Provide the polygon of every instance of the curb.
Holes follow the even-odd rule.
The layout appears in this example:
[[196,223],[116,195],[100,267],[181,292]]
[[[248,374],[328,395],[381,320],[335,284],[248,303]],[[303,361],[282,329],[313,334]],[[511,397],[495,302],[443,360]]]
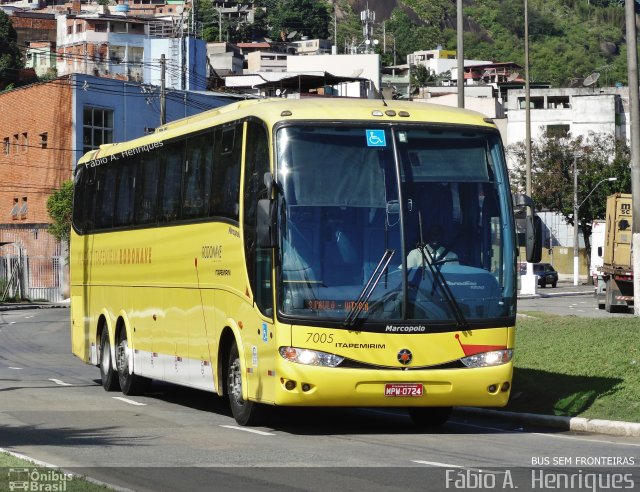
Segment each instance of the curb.
[[67,303],[59,303],[55,304],[0,304],[0,311],[12,311],[17,310],[38,309],[61,308],[67,308],[71,306]]
[[629,437],[640,437],[640,423],[627,422],[598,419],[589,419],[581,417],[571,417],[511,412],[497,410],[466,407],[456,407],[454,413],[458,415],[480,417],[488,417],[501,420],[506,420],[519,423],[555,428],[565,430],[594,433],[607,435]]

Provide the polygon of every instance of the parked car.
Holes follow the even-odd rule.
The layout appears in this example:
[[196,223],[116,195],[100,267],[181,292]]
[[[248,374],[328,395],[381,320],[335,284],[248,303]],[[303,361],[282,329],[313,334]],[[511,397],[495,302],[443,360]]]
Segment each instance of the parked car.
[[[533,273],[538,276],[538,285],[544,289],[549,283],[554,289],[557,285],[558,279],[558,274],[551,264],[547,263],[534,263],[533,266]],[[520,274],[522,275],[526,274],[526,263],[520,263]]]

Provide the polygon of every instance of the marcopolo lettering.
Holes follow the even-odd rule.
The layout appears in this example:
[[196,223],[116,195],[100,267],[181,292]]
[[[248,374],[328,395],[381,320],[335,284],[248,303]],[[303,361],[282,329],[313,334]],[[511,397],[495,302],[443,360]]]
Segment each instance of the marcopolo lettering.
[[420,333],[426,331],[426,326],[422,325],[387,325],[384,332],[401,333]]

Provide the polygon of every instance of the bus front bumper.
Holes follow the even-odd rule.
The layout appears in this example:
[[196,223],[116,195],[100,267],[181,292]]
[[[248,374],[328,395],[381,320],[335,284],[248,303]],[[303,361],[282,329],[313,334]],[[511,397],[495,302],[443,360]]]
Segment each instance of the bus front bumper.
[[311,366],[281,361],[276,376],[275,404],[285,406],[420,407],[464,406],[501,407],[507,404],[510,393],[513,368],[512,362],[493,367],[404,371],[380,369],[347,369]]

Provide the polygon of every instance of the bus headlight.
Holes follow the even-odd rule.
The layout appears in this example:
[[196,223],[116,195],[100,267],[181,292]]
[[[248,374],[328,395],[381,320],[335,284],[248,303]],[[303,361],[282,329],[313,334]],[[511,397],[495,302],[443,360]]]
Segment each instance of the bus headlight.
[[468,367],[482,367],[495,366],[507,363],[513,358],[513,349],[507,349],[503,350],[499,350],[481,353],[466,357],[460,359],[463,364]]
[[288,361],[308,365],[332,367],[338,366],[344,359],[343,357],[333,354],[307,349],[291,347],[280,347],[279,351],[281,356]]

